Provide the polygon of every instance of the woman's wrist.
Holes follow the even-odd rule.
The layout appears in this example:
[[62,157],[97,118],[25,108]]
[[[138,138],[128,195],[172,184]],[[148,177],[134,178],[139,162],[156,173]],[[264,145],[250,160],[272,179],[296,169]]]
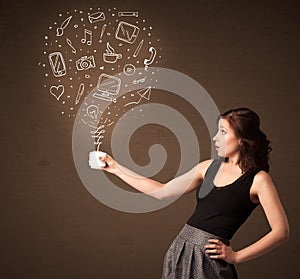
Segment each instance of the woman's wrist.
[[236,251],[235,253],[234,251],[234,264],[238,264],[242,262],[241,258],[241,254],[240,251]]
[[121,171],[122,166],[116,161],[114,161],[114,167],[113,165],[114,171],[115,172],[113,172],[116,176],[121,177],[122,173],[122,169]]

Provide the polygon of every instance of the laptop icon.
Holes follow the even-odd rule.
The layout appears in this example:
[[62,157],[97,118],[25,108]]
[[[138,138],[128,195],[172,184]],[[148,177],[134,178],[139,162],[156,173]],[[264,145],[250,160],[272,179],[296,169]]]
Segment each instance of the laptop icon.
[[93,97],[107,101],[115,101],[115,99],[113,96],[117,95],[119,93],[121,84],[121,79],[117,77],[102,73],[99,77],[97,85],[97,92],[93,93]]

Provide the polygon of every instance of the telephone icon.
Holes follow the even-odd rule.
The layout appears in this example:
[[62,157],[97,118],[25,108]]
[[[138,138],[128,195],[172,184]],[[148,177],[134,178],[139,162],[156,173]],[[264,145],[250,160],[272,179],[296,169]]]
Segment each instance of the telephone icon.
[[151,56],[147,59],[144,59],[145,70],[147,70],[148,66],[153,63],[154,59],[155,59],[156,55],[157,52],[155,48],[151,46],[149,49],[150,55]]

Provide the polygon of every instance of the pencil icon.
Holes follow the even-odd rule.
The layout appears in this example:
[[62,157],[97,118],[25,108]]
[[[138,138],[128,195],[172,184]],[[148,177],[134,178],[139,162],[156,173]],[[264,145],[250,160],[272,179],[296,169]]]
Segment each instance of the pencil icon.
[[140,50],[143,44],[144,40],[142,39],[138,45],[133,55],[133,57],[137,57]]
[[83,94],[84,90],[84,83],[81,83],[79,86],[78,92],[75,100],[75,104],[77,105],[79,103],[80,99]]

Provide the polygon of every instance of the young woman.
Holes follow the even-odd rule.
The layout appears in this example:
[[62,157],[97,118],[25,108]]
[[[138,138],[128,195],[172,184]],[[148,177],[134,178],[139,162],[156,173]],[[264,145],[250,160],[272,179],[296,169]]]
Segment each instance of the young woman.
[[[218,131],[213,139],[219,159],[203,161],[190,171],[183,175],[165,184],[140,176],[120,165],[108,155],[100,159],[106,162],[106,166],[103,170],[115,174],[136,189],[159,199],[165,199],[176,196],[181,193],[185,193],[196,190],[197,205],[195,211],[173,242],[164,257],[163,274],[163,279],[187,279],[238,278],[233,265],[256,258],[268,252],[280,244],[288,240],[289,236],[289,226],[286,215],[275,187],[269,174],[268,156],[271,149],[267,137],[260,129],[260,120],[258,114],[247,108],[238,108],[226,112],[219,117],[218,124]],[[270,231],[256,242],[238,251],[234,251],[230,246],[229,241],[238,229],[245,221],[258,204],[262,206],[270,226]],[[196,171],[196,178],[188,185],[184,184],[188,179]]]

